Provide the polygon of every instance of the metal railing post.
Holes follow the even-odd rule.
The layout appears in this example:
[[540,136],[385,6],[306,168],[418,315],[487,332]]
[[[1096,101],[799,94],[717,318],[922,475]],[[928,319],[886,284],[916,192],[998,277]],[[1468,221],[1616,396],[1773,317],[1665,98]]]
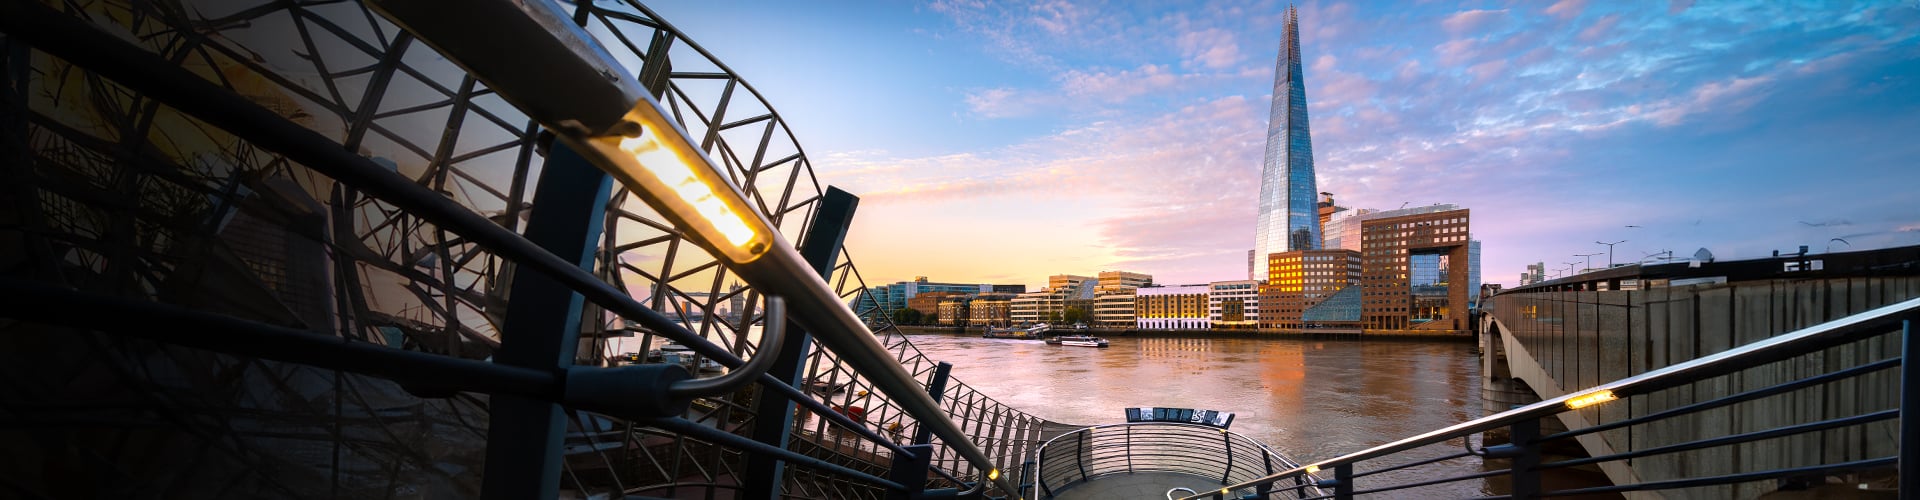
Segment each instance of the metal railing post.
[[[807,262],[824,278],[829,279],[858,204],[858,198],[845,191],[830,186],[823,195],[799,249]],[[757,422],[751,434],[756,441],[783,448],[787,447],[795,417],[795,405],[785,397],[762,388],[754,405]],[[794,387],[805,387],[804,365],[812,347],[811,336],[797,324],[788,321],[786,338],[777,352],[777,359],[767,373]],[[776,499],[782,494],[785,466],[777,457],[765,454],[748,454],[744,476],[757,479],[744,484],[743,498]]]
[[929,476],[932,452],[932,446],[928,444],[916,444],[903,447],[912,455],[895,454],[888,473],[888,479],[900,483],[907,488],[903,491],[888,491],[887,498],[891,500],[916,500],[925,497],[925,485]]
[[1512,499],[1530,498],[1537,498],[1541,492],[1540,474],[1538,469],[1541,459],[1538,441],[1540,424],[1538,419],[1530,419],[1514,423],[1510,428],[1510,444],[1518,449],[1518,453],[1511,458],[1511,475]]
[[1228,485],[1234,465],[1234,455],[1233,455],[1231,434],[1223,429],[1221,433],[1224,442],[1225,450],[1226,462],[1221,480],[1221,484]]
[[[491,401],[487,449],[481,497],[499,499],[556,499],[562,472],[562,446],[567,423],[563,407],[552,402],[497,394]],[[537,186],[533,202],[541,208],[530,215],[525,237],[551,253],[588,270],[593,267],[612,187],[612,178],[562,143],[552,146]],[[506,311],[501,344],[492,358],[495,364],[547,371],[564,370],[574,363],[584,297],[544,273],[520,272],[511,285],[512,300]]]
[[1902,344],[1900,378],[1900,388],[1898,478],[1902,487],[1898,496],[1903,500],[1920,499],[1920,487],[1907,487],[1920,484],[1920,416],[1914,415],[1913,411],[1920,403],[1920,369],[1913,362],[1917,357],[1916,352],[1920,352],[1920,343],[1913,339],[1912,319],[1901,321]]
[[[1269,497],[1272,487],[1272,481],[1259,483],[1256,487],[1256,493],[1258,498],[1264,499]],[[1261,454],[1263,460],[1264,474],[1269,475],[1273,474],[1272,455],[1265,450],[1261,450]]]
[[[937,405],[942,401],[950,375],[951,363],[945,362],[937,362],[932,377],[927,386],[927,391]],[[925,425],[920,425],[916,430],[913,443],[918,444],[928,444],[932,436],[932,429]]]
[[1352,467],[1351,463],[1343,463],[1335,466],[1335,481],[1333,498],[1340,500],[1348,500],[1352,499],[1354,495]]
[[1081,480],[1086,480],[1088,476],[1084,459],[1092,453],[1087,447],[1087,439],[1092,429],[1079,431],[1079,436],[1077,437],[1076,462],[1081,475]]
[[1126,457],[1128,472],[1133,474],[1133,459],[1131,451],[1131,432],[1132,426],[1127,426],[1123,428],[1125,431],[1124,453]]

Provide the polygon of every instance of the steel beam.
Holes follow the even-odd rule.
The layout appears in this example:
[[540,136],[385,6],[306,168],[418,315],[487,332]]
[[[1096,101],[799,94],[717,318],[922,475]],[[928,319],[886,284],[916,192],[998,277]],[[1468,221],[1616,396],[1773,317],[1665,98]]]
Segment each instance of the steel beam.
[[[491,400],[486,464],[481,497],[492,499],[552,499],[557,497],[562,463],[561,448],[568,421],[561,406],[552,402],[502,395]],[[594,265],[612,186],[611,178],[564,145],[557,144],[550,151],[537,187],[525,236],[549,252],[590,271]],[[502,331],[501,345],[493,357],[496,364],[546,371],[563,371],[574,363],[584,297],[553,278],[541,273],[518,273],[511,285],[511,296]]]
[[[799,250],[818,275],[827,279],[837,260],[858,203],[857,197],[836,187],[829,187],[819,203]],[[782,448],[786,448],[795,417],[795,407],[790,401],[763,388],[754,404],[756,421],[752,436],[756,441]],[[796,324],[790,324],[774,365],[767,373],[792,387],[804,388],[805,364],[812,347],[811,337]],[[743,476],[754,479],[744,485],[743,497],[777,499],[783,492],[785,465],[777,456],[749,453]],[[896,454],[896,462],[901,458]]]

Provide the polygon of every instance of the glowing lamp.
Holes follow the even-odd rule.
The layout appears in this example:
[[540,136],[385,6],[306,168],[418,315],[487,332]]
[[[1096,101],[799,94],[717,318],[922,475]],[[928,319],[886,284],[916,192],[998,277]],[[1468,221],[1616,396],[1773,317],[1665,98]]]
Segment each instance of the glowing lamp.
[[602,135],[584,138],[579,142],[607,158],[613,166],[608,171],[627,188],[681,227],[697,234],[696,241],[705,243],[734,263],[749,263],[770,249],[772,239],[765,223],[748,204],[744,195],[733,186],[707,157],[695,148],[685,132],[665,117],[652,99],[641,99],[624,117],[623,122]]
[[1599,390],[1568,399],[1565,404],[1570,410],[1576,410],[1617,399],[1617,397],[1609,390]]
[[991,469],[988,474],[988,480],[998,480],[1001,472],[997,469]]

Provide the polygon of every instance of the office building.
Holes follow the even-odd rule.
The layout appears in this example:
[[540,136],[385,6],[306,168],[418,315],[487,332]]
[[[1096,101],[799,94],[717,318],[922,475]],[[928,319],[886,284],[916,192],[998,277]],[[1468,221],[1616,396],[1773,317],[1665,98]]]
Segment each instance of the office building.
[[1466,314],[1469,302],[1470,214],[1466,209],[1371,219],[1363,222],[1362,245],[1363,326],[1372,330],[1396,330],[1419,329],[1467,331]]
[[1260,289],[1259,300],[1261,307],[1260,326],[1264,328],[1287,329],[1299,329],[1306,328],[1303,318],[1305,312],[1328,297],[1358,284],[1362,268],[1360,252],[1343,249],[1322,249],[1277,253],[1270,256],[1266,285]]
[[1166,330],[1209,330],[1211,320],[1208,309],[1211,289],[1208,285],[1181,285],[1148,287],[1137,289],[1135,298],[1136,328]]
[[1255,280],[1235,280],[1209,283],[1208,312],[1211,327],[1217,329],[1253,329],[1258,327],[1260,315],[1259,288],[1261,281]]
[[[1257,216],[1254,247],[1256,259],[1278,252],[1318,249],[1322,241],[1316,198],[1317,190],[1302,73],[1302,63],[1297,10],[1289,6],[1283,29],[1272,95]],[[1250,273],[1247,279],[1258,279]]]
[[939,301],[937,308],[938,314],[938,323],[943,326],[964,326],[970,323],[970,304],[974,298],[967,296],[945,298]]
[[1011,306],[1012,294],[998,293],[985,293],[974,297],[968,304],[967,311],[967,324],[971,327],[1002,327],[1011,325]]
[[1124,329],[1133,328],[1135,319],[1134,308],[1135,289],[1152,285],[1152,276],[1148,274],[1124,271],[1104,271],[1098,274],[1097,283],[1093,291],[1093,320],[1089,323],[1096,328],[1107,329]]
[[1025,285],[1003,285],[930,282],[927,277],[922,276],[910,281],[903,281],[890,284],[870,287],[853,305],[854,310],[870,321],[874,318],[890,316],[894,310],[909,307],[907,301],[922,293],[939,292],[955,292],[970,295],[993,292],[1003,293],[1008,290],[1025,290]]

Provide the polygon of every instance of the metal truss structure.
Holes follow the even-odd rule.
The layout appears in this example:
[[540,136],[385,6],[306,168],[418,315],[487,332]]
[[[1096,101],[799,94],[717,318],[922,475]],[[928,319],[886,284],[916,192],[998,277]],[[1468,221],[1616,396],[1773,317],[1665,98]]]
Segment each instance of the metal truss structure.
[[[450,360],[492,361],[510,332],[508,314],[534,298],[514,297],[516,279],[537,271],[465,231],[423,216],[406,202],[447,203],[529,240],[535,213],[565,204],[536,198],[560,151],[540,125],[472,75],[362,3],[341,1],[5,0],[12,22],[78,22],[91,28],[72,34],[93,43],[137,47],[142,54],[125,62],[163,62],[239,97],[441,198],[397,201],[249,137],[253,131],[219,126],[159,95],[157,79],[109,77],[1,24],[0,145],[0,277],[107,300],[310,334],[354,347],[404,351]],[[72,496],[437,498],[482,496],[481,472],[495,455],[488,421],[500,397],[398,383],[366,372],[237,354],[200,340],[155,339],[182,324],[154,323],[133,336],[86,325],[114,318],[30,319],[18,310],[0,313],[0,442],[22,443],[0,451],[0,497]],[[787,124],[750,85],[643,5],[627,2],[560,4],[587,33],[639,78],[762,213],[792,240],[800,242],[829,194]],[[887,477],[900,444],[928,440],[921,423],[833,352],[813,348],[800,363],[819,388],[794,416],[762,414],[773,394],[765,384],[696,400],[684,422],[747,437],[762,423],[792,420],[785,449],[818,462],[774,461],[785,481],[765,493],[809,498],[882,497],[890,492],[845,471]],[[597,238],[585,264],[596,277],[739,359],[758,354],[767,299],[622,187],[573,194],[608,199],[595,222],[557,238]],[[756,451],[715,435],[565,407],[557,494],[576,497],[756,495]],[[873,333],[1002,471],[1018,472],[1038,443],[1069,428],[1006,406],[954,379],[888,324]],[[573,365],[612,367],[667,344],[659,329],[607,311],[610,304],[575,299],[570,313],[579,342]],[[980,484],[988,473],[933,438],[930,487]],[[866,286],[849,255],[830,266],[829,282],[849,304]],[[261,340],[262,353],[285,347]]]

